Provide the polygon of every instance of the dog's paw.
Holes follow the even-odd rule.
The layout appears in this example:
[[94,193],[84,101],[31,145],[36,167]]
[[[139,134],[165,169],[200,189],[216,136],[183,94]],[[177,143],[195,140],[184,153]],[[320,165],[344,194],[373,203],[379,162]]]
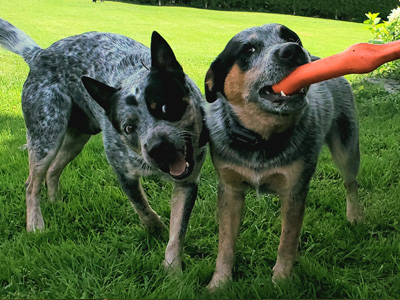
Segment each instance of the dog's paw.
[[288,279],[290,276],[291,271],[288,271],[288,268],[283,266],[282,265],[277,263],[274,267],[273,270],[272,282],[275,284],[279,284],[278,283]]
[[212,279],[208,285],[206,287],[209,292],[214,293],[223,288],[230,282],[232,281],[232,277],[230,276],[215,274],[214,274]]
[[362,206],[358,204],[356,205],[349,206],[347,207],[346,216],[347,220],[352,224],[358,224],[362,223],[363,219],[363,215],[364,215]]
[[26,228],[28,232],[30,232],[43,231],[45,228],[45,226],[43,218],[41,214],[40,215],[36,215],[32,217],[28,218]]
[[171,262],[169,262],[165,259],[162,264],[164,269],[166,273],[170,275],[174,275],[181,274],[182,272],[182,264],[180,260],[176,259]]

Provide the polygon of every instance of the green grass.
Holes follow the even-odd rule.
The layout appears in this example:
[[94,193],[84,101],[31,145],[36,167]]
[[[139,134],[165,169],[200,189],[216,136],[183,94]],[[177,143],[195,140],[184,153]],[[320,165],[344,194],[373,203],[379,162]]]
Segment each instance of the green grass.
[[[344,186],[325,148],[322,154],[319,166],[311,183],[300,246],[300,257],[295,266],[291,281],[274,286],[271,281],[271,270],[275,262],[280,230],[279,199],[273,196],[257,197],[254,192],[249,193],[237,248],[233,283],[215,295],[210,295],[205,289],[214,269],[217,250],[216,177],[209,158],[203,168],[198,201],[194,209],[185,245],[183,275],[167,277],[161,267],[166,241],[147,234],[126,198],[105,158],[100,135],[93,138],[79,157],[68,166],[61,178],[60,201],[50,204],[43,191],[42,209],[47,227],[44,232],[33,234],[25,232],[25,195],[24,182],[28,173],[27,152],[20,148],[25,142],[25,130],[20,105],[20,93],[29,69],[21,58],[0,49],[0,298],[210,298],[400,298],[400,207],[399,196],[400,162],[399,157],[400,121],[400,95],[389,95],[381,88],[365,83],[360,76],[350,77],[355,91],[360,121],[362,161],[359,179],[361,185],[360,196],[366,210],[366,221],[358,226],[350,226],[345,219]],[[272,14],[210,11],[187,8],[136,6],[117,2],[93,3],[89,0],[20,0],[1,0],[0,15],[32,36],[40,46],[46,47],[60,38],[93,30],[121,33],[149,45],[151,31],[157,30],[168,40],[185,70],[203,90],[203,80],[209,65],[233,35],[245,28],[272,22],[285,24],[298,33],[311,53],[323,57],[339,52],[354,43],[368,41],[371,36],[362,24]],[[152,179],[143,179],[143,185],[155,210],[168,222],[171,184]]]

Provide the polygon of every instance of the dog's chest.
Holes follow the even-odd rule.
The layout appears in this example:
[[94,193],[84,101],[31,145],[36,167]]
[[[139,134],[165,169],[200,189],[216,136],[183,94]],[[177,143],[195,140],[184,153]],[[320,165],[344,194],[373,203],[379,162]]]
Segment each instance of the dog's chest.
[[249,167],[226,164],[218,167],[221,180],[226,184],[239,187],[245,185],[249,185],[258,191],[268,193],[284,194],[289,191],[298,183],[304,168],[304,161],[297,161],[291,164],[279,167],[262,170],[255,170]]

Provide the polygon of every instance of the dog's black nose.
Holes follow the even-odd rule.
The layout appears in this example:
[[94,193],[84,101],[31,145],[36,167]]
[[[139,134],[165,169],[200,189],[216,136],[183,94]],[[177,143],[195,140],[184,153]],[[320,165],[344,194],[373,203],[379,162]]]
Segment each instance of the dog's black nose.
[[307,59],[305,54],[301,46],[296,43],[288,43],[288,44],[279,49],[277,54],[280,61],[284,63],[292,63],[296,64],[301,65],[307,62]]
[[167,158],[170,153],[175,151],[175,149],[171,143],[167,141],[167,139],[163,137],[159,137],[149,140],[148,142],[145,146],[149,156],[153,159],[158,160]]

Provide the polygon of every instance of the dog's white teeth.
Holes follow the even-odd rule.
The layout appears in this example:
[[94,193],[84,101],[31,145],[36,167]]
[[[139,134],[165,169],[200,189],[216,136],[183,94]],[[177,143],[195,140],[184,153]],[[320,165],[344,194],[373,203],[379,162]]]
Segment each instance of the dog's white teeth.
[[281,96],[286,97],[288,96],[282,91],[281,92]]
[[186,164],[186,168],[189,168],[190,165],[187,161]]

